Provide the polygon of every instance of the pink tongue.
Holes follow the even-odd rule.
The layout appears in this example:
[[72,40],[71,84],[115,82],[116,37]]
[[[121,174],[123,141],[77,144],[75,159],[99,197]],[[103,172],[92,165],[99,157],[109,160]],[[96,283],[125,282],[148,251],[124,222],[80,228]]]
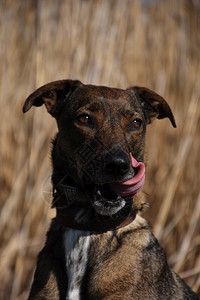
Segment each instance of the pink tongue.
[[143,162],[139,162],[133,157],[131,153],[130,152],[131,163],[133,167],[133,168],[137,168],[137,172],[135,176],[132,178],[126,181],[119,183],[112,183],[110,184],[110,188],[114,191],[119,194],[124,198],[131,198],[137,194],[138,193],[139,193],[143,186],[145,181],[145,166]]

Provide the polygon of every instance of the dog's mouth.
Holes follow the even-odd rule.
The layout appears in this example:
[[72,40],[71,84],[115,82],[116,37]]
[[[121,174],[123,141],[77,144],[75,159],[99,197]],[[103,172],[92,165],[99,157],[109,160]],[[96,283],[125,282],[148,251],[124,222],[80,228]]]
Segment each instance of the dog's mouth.
[[145,181],[145,166],[143,162],[139,162],[133,157],[130,152],[131,163],[133,168],[135,172],[135,176],[127,180],[120,182],[115,182],[99,185],[95,185],[93,191],[92,200],[92,204],[95,210],[100,214],[109,216],[117,214],[121,210],[125,207],[128,202],[130,202],[137,193],[139,193],[143,186]]
[[102,215],[114,215],[124,207],[126,203],[126,200],[119,194],[110,188],[109,184],[105,184],[103,185],[96,185],[94,189],[94,193],[92,199],[92,204],[96,212],[97,212]]

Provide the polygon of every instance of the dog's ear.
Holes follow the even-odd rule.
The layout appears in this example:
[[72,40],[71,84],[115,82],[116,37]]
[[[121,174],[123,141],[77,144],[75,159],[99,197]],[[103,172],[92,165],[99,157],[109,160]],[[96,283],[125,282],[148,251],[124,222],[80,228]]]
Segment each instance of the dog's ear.
[[167,102],[161,96],[149,89],[144,87],[135,86],[127,90],[129,90],[134,91],[134,94],[142,106],[144,110],[145,115],[147,119],[148,124],[149,124],[156,118],[161,119],[165,118],[169,118],[174,128],[175,126],[176,128],[176,123],[172,112]]
[[78,87],[83,85],[80,81],[76,80],[60,80],[58,81],[51,82],[39,88],[30,95],[26,100],[23,107],[23,111],[24,113],[28,111],[33,106],[40,106],[44,104],[45,104],[46,107],[48,112],[55,118],[62,104],[73,91],[78,88]]

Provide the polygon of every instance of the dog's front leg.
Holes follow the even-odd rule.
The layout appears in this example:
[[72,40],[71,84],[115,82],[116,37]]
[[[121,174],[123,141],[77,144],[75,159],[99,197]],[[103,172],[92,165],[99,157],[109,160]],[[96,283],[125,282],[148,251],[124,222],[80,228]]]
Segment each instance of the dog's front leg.
[[44,299],[53,300],[62,300],[66,299],[67,285],[67,278],[65,264],[65,259],[63,245],[62,233],[62,229],[56,224],[52,223],[49,231],[47,234],[47,240],[45,245],[38,256],[36,269],[32,286],[28,300],[46,300]]
[[39,255],[33,283],[30,294],[28,300],[40,300],[38,299],[58,300],[65,299],[66,294],[67,280],[65,270],[63,270],[63,266],[61,262],[54,255],[54,251],[47,247],[44,248]]

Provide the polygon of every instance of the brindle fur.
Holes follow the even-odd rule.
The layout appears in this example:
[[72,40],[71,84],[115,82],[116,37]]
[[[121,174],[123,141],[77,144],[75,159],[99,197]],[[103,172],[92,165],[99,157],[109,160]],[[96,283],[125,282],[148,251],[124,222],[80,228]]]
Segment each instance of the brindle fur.
[[[174,118],[169,106],[163,98],[149,89],[141,87],[135,87],[125,90],[88,85],[83,85],[80,81],[64,80],[50,83],[40,88],[28,97],[23,108],[24,113],[34,106],[40,106],[44,103],[48,112],[56,119],[58,126],[58,133],[53,143],[52,157],[53,169],[52,179],[55,190],[53,206],[68,217],[71,212],[73,219],[80,208],[84,211],[83,221],[101,219],[99,215],[94,213],[90,197],[87,191],[94,184],[100,185],[114,181],[124,181],[130,178],[130,170],[125,174],[111,174],[105,170],[102,158],[108,160],[115,152],[128,154],[132,152],[138,161],[144,161],[144,150],[146,125],[151,123],[154,118],[162,119],[168,117],[174,127],[176,126]],[[89,300],[174,299],[198,299],[197,295],[170,269],[167,263],[164,251],[152,233],[149,223],[138,214],[146,204],[144,199],[139,195],[134,198],[132,208],[137,214],[135,220],[130,224],[117,230],[110,230],[100,233],[90,231],[90,244],[86,271],[80,286],[80,299]],[[67,277],[64,244],[63,238],[67,228],[55,218],[52,221],[45,245],[38,257],[37,266],[29,299],[66,299],[67,287]],[[76,123],[77,116],[83,113],[91,114],[94,121],[93,128]],[[126,130],[134,117],[139,117],[143,122],[142,128],[138,130]],[[85,161],[80,154],[86,145],[90,150],[89,155]],[[71,185],[75,188],[75,193],[65,193],[65,187]],[[124,210],[121,214],[124,218],[128,212]],[[91,166],[91,162],[95,167],[95,173]]]

